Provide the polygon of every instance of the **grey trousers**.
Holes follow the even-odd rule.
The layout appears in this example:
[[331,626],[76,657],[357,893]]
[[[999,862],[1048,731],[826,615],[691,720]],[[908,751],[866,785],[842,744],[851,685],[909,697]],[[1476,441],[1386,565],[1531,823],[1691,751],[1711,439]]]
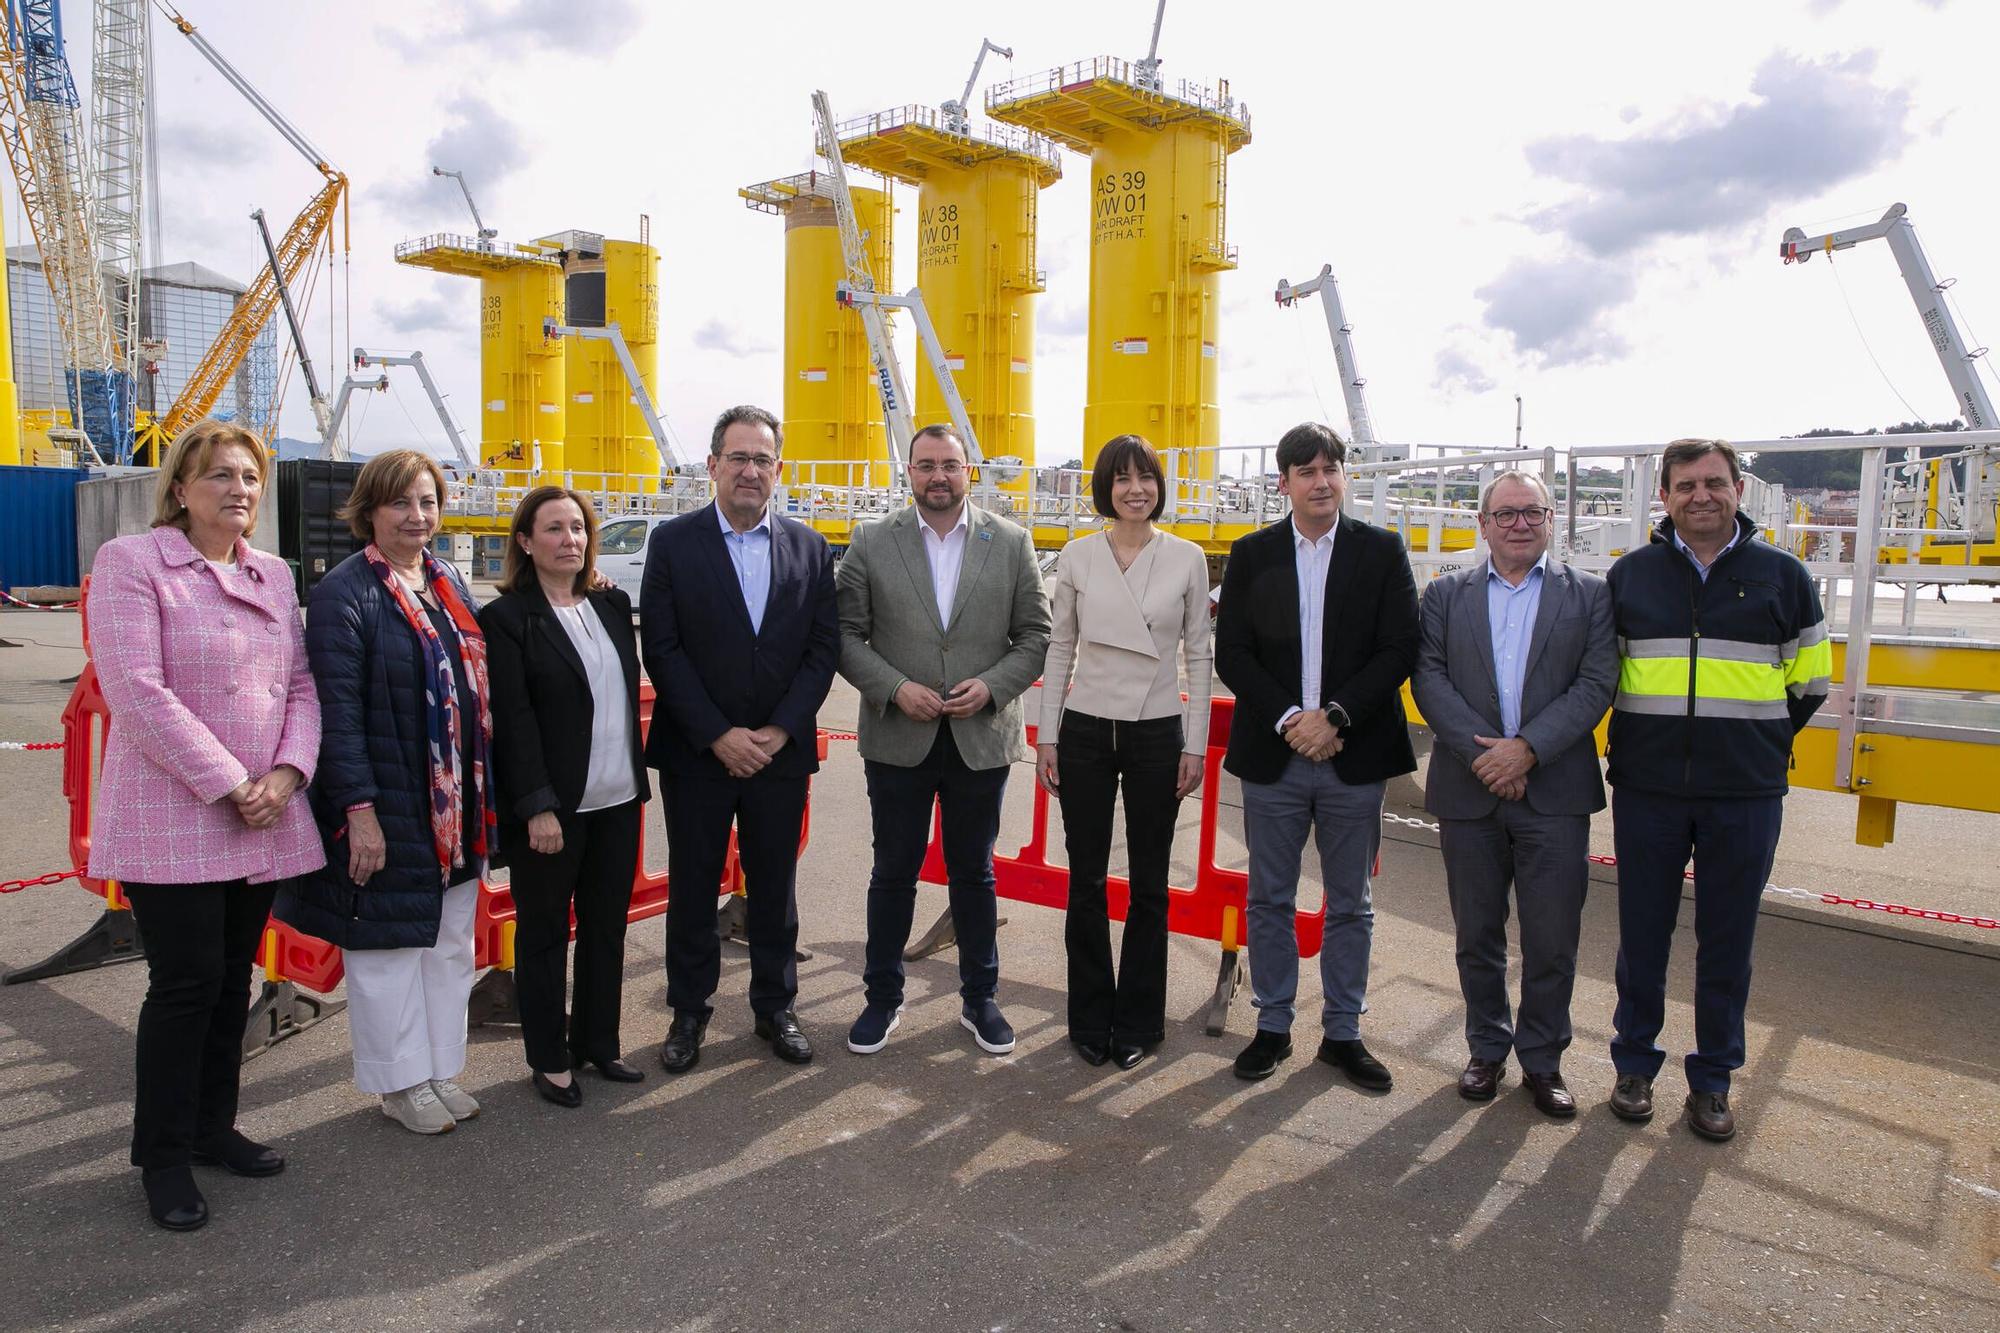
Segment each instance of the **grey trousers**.
[[1294,755],[1279,780],[1266,784],[1243,782],[1245,832],[1248,845],[1248,939],[1253,1000],[1259,1031],[1289,1032],[1294,1019],[1299,967],[1296,903],[1303,847],[1309,831],[1316,838],[1326,908],[1320,964],[1323,995],[1322,1022],[1327,1039],[1358,1040],[1360,1014],[1364,1012],[1373,918],[1370,896],[1373,869],[1380,843],[1385,783],[1349,785],[1338,779],[1331,762],[1314,762]]
[[[1492,814],[1475,820],[1440,819],[1440,838],[1456,932],[1456,961],[1466,1008],[1466,1038],[1471,1056],[1498,1063],[1517,1051],[1523,1071],[1558,1073],[1562,1053],[1571,1042],[1570,1008],[1581,919],[1587,886],[1588,815],[1540,815],[1524,801],[1501,801]],[[1518,902],[1523,969],[1518,1023],[1510,1012],[1506,974],[1510,884]]]

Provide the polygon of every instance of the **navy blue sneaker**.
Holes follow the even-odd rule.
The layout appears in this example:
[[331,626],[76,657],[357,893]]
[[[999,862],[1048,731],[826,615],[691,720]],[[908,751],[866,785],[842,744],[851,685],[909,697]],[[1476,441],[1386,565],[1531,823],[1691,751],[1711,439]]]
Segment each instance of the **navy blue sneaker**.
[[899,1024],[903,1007],[901,1003],[889,1004],[870,1001],[851,1028],[847,1040],[847,1047],[853,1053],[865,1055],[879,1052],[887,1043],[889,1035]]
[[973,1034],[980,1048],[991,1054],[1009,1054],[1015,1049],[1016,1034],[1005,1019],[995,1001],[989,997],[981,1000],[965,1001],[962,1011],[961,1025]]

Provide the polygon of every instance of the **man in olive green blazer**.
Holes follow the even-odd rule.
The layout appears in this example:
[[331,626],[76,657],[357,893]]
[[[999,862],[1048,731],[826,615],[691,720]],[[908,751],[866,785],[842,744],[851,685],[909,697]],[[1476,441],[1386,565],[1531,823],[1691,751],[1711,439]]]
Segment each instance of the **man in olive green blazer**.
[[875,855],[867,903],[866,1007],[849,1036],[849,1050],[868,1055],[883,1048],[902,1011],[903,965],[934,801],[941,811],[944,856],[961,969],[962,1022],[983,1049],[998,1054],[1013,1050],[1014,1035],[995,1002],[998,968],[992,857],[1009,764],[1027,759],[1022,696],[1041,673],[1050,630],[1049,604],[1027,531],[966,501],[969,472],[964,447],[950,427],[933,425],[913,440],[909,469],[917,504],[887,518],[858,526],[836,574],[841,636],[840,671],[862,694],[858,739],[870,796]]

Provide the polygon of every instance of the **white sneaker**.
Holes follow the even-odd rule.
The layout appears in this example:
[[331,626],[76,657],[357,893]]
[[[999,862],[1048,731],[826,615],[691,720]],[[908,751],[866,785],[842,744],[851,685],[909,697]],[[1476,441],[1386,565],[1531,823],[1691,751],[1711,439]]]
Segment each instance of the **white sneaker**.
[[477,1117],[480,1113],[480,1104],[451,1079],[433,1079],[428,1083],[431,1089],[453,1119],[457,1121],[465,1121]]
[[432,1135],[450,1132],[457,1123],[428,1081],[407,1089],[382,1095],[382,1109],[384,1114],[414,1133]]

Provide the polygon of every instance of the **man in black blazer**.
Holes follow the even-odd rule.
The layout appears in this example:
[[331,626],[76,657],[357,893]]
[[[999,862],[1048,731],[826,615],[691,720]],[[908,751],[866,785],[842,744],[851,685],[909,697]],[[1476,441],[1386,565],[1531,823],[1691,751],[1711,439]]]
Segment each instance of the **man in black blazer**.
[[1292,516],[1235,541],[1225,567],[1215,635],[1215,671],[1237,696],[1224,767],[1242,781],[1248,865],[1248,941],[1258,1035],[1234,1062],[1239,1077],[1261,1080],[1289,1055],[1298,977],[1295,896],[1305,838],[1316,837],[1326,904],[1321,964],[1323,990],[1321,1059],[1367,1089],[1388,1089],[1393,1077],[1359,1039],[1372,934],[1371,879],[1379,842],[1386,780],[1416,768],[1399,691],[1411,672],[1418,648],[1418,608],[1413,578],[1399,536],[1340,515],[1346,488],[1345,445],[1330,428],[1309,422],[1287,431],[1277,447],[1279,488],[1292,501]]
[[830,689],[840,647],[831,554],[825,539],[807,525],[771,512],[768,504],[781,470],[782,430],[775,416],[760,408],[740,405],[723,412],[713,428],[708,466],[717,502],[657,527],[649,542],[640,600],[642,654],[657,695],[646,760],[659,770],[669,838],[668,1001],[675,1013],[661,1053],[664,1067],[677,1074],[695,1066],[721,969],[716,906],[733,822],[745,879],[755,1032],[789,1062],[806,1063],[813,1052],[792,1011],[797,989],[795,866],[811,774],[818,770],[816,713]]

